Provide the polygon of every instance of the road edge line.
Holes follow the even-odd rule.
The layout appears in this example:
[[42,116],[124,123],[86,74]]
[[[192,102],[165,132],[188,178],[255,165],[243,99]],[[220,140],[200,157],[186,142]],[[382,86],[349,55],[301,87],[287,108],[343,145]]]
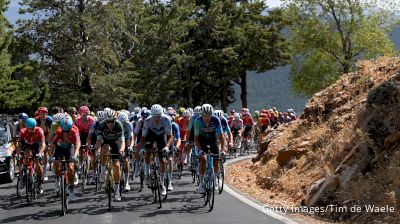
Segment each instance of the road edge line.
[[[227,184],[225,184],[224,191],[231,195],[240,201],[254,208],[267,215],[284,223],[289,224],[298,224],[298,222],[294,221],[289,218],[282,215],[276,212],[266,209],[263,208],[268,207],[272,207],[268,205],[263,206],[259,205],[262,204],[256,199],[250,196],[245,196],[238,190],[234,190]],[[257,156],[255,155],[248,155],[250,156],[245,156],[240,158],[236,158],[232,160],[227,160],[225,163],[225,168],[237,162],[248,159],[251,159]],[[248,197],[252,198],[254,200],[250,200]],[[260,203],[253,202],[256,201]]]

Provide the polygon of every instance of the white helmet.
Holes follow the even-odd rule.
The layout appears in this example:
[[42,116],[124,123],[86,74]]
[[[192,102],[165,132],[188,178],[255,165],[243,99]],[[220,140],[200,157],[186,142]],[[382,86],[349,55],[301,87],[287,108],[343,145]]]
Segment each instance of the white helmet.
[[192,116],[194,112],[194,110],[193,109],[189,107],[190,108],[187,108],[188,113],[189,111],[190,116]]
[[204,114],[212,114],[213,112],[213,107],[209,104],[203,104],[201,108],[201,113]]
[[97,111],[96,116],[99,121],[100,121],[104,120],[105,116],[104,115],[104,111]]
[[141,110],[141,108],[139,107],[135,107],[134,110],[135,114],[140,114]]
[[107,107],[106,108],[105,107],[103,111],[105,111],[103,112],[110,111],[113,109]]
[[125,112],[121,112],[120,114],[119,112],[118,119],[121,123],[128,123],[129,121],[128,114]]
[[221,110],[215,110],[213,114],[219,118],[221,118],[223,115],[223,111]]
[[148,108],[146,107],[142,107],[141,110],[142,111],[148,110]]
[[194,115],[199,115],[201,112],[201,106],[196,106],[194,109]]
[[189,111],[187,110],[185,110],[182,114],[183,117],[190,117],[191,116]]
[[151,114],[152,116],[156,115],[154,116],[159,116],[163,114],[163,108],[158,104],[154,104],[151,108]]
[[254,115],[259,116],[260,113],[257,109],[255,112],[254,110]]
[[244,108],[244,114],[250,114],[250,110],[248,108]]
[[234,115],[234,119],[237,120],[241,119],[240,118],[240,114],[239,113],[235,113]]
[[104,119],[108,119],[115,118],[115,116],[116,114],[114,110],[110,109],[111,110],[104,111]]
[[61,122],[62,118],[64,118],[65,114],[63,113],[58,113],[53,116],[53,121],[59,123]]

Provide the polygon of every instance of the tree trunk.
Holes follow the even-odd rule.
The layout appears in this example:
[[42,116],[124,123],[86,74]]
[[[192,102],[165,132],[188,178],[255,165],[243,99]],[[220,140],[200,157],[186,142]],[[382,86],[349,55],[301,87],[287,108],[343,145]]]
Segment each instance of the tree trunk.
[[226,83],[223,83],[221,86],[220,91],[220,96],[221,108],[225,113],[227,110],[228,103],[227,100]]
[[240,83],[241,91],[240,97],[242,102],[242,108],[247,108],[247,75],[246,70],[242,70],[240,75],[241,81]]

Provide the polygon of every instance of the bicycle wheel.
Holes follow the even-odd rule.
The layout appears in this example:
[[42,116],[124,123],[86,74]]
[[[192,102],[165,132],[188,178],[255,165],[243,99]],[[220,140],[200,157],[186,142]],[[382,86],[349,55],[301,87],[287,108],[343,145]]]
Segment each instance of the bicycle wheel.
[[141,192],[144,186],[144,177],[145,179],[144,175],[144,171],[143,164],[142,162],[139,162],[138,169],[140,169],[140,183],[139,192]]
[[95,174],[94,173],[95,177],[95,194],[97,194],[99,189],[99,165],[98,167],[96,163]]
[[112,195],[111,193],[112,191],[111,178],[110,174],[108,174],[107,181],[107,185],[106,189],[107,187],[108,201],[108,209],[110,212],[111,208],[111,199]]
[[28,174],[26,174],[25,177],[25,182],[26,186],[25,184],[26,190],[26,199],[29,206],[33,201],[34,195],[33,190],[34,192],[32,180],[30,175]]
[[87,185],[87,170],[88,166],[87,157],[83,159],[82,164],[81,170],[82,170],[81,176],[82,182],[82,188],[85,189]]
[[223,192],[224,182],[224,172],[225,174],[223,163],[221,158],[220,160],[219,171],[217,175],[218,187],[219,194],[221,194]]
[[196,179],[196,159],[195,161],[193,154],[191,157],[191,168],[190,168],[192,179],[192,183],[195,183]]
[[66,188],[65,178],[65,174],[62,174],[61,179],[61,199],[62,211],[62,215],[65,215],[67,210]]
[[25,173],[22,169],[18,176],[17,181],[16,189],[17,197],[20,198],[21,196],[21,189],[19,189],[19,185],[24,181],[24,177]]
[[156,203],[158,198],[159,204],[159,208],[162,208],[161,195],[160,189],[160,185],[159,178],[157,174],[158,170],[154,169],[153,171],[154,185],[154,191],[155,201]]
[[204,206],[206,206],[208,202],[209,198],[209,176],[207,175],[208,176],[204,176],[204,184],[205,192],[203,197],[204,201]]
[[214,184],[214,177],[213,173],[210,177],[209,184],[209,188],[207,192],[208,198],[209,211],[212,211],[214,206],[215,189]]
[[[168,171],[165,172],[164,182],[164,186],[166,189],[166,195],[164,196],[164,200],[166,200],[168,196],[168,192],[169,176]],[[169,170],[168,168],[165,170]]]

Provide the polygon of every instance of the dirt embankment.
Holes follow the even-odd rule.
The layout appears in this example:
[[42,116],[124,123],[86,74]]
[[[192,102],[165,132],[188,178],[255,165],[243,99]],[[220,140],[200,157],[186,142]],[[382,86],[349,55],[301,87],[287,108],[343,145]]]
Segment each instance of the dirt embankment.
[[[311,98],[299,120],[287,127],[281,127],[270,134],[268,140],[262,143],[259,155],[248,168],[256,176],[248,182],[253,183],[259,188],[271,193],[272,197],[283,198],[290,204],[309,207],[333,205],[339,207],[346,207],[348,211],[343,210],[315,213],[321,217],[335,221],[343,220],[353,223],[400,223],[400,58],[381,58],[375,61],[363,61],[359,63],[357,72],[344,75],[335,83]],[[368,206],[377,206],[382,207],[379,212],[367,211]],[[356,212],[349,209],[357,208]]]

